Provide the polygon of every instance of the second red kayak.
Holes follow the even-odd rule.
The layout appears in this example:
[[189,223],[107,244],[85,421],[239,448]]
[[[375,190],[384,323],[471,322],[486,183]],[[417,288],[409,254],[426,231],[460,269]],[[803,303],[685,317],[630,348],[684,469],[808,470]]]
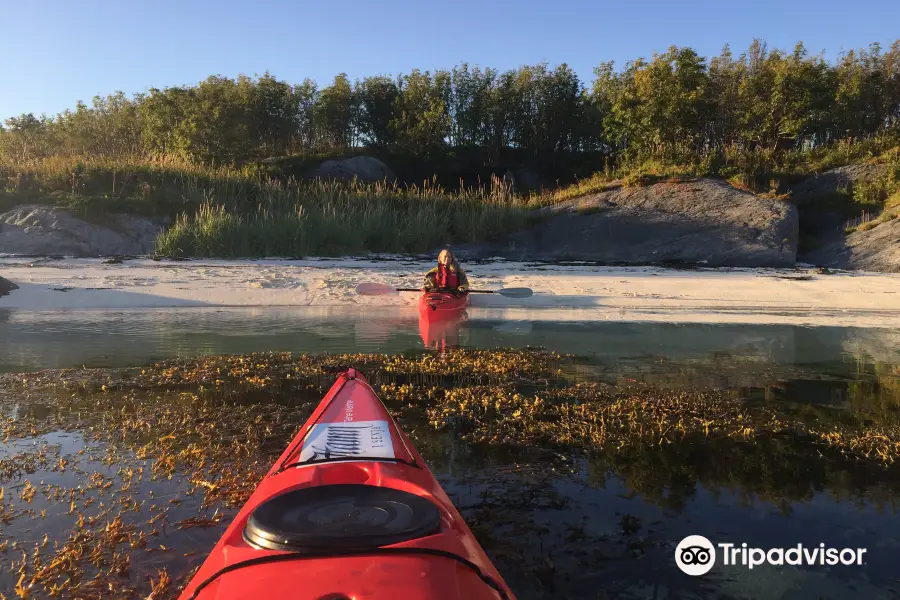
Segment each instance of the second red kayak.
[[180,596],[181,600],[232,600],[252,598],[271,600],[493,600],[516,599],[406,435],[401,431],[361,373],[350,368],[340,375],[321,403],[248,500]]
[[466,311],[469,301],[469,294],[456,295],[444,292],[423,292],[420,297],[418,303],[418,308],[420,317],[432,321],[456,318],[460,316]]

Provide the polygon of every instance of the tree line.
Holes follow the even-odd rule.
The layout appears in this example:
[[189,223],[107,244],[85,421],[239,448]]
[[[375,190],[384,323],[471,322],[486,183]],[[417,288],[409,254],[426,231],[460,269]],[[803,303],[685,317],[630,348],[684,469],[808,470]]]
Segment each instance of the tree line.
[[799,151],[841,140],[858,140],[897,130],[900,123],[900,40],[885,49],[875,43],[867,49],[848,52],[832,63],[807,51],[801,42],[790,52],[769,49],[759,40],[736,57],[727,46],[718,57],[704,58],[691,48],[674,47],[647,60],[637,59],[616,70],[611,62],[596,67],[594,81],[586,85],[565,63],[552,69],[545,63],[507,71],[462,65],[449,70],[419,71],[394,77],[374,76],[352,81],[341,73],[325,88],[308,79],[295,85],[266,74],[260,77],[210,77],[196,85],[155,89],[129,97],[122,93],[94,98],[91,107],[83,103],[54,117],[27,114],[8,119],[0,130],[0,153],[18,161],[55,155],[128,158],[167,155],[202,163],[238,164],[271,156],[339,152],[362,147],[440,159],[459,148],[478,148],[495,157],[510,149],[540,157],[562,152],[602,152],[615,159],[653,159],[679,164],[718,163],[737,153]]

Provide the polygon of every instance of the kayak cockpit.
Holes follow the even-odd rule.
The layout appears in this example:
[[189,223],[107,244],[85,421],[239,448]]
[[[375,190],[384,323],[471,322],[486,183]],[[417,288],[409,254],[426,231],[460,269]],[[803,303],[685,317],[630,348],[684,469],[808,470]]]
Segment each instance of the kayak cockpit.
[[425,497],[393,488],[356,484],[339,484],[301,488],[273,497],[259,505],[251,514],[244,529],[244,539],[252,546],[262,549],[312,553],[370,550],[435,534],[440,531],[441,515],[437,506]]

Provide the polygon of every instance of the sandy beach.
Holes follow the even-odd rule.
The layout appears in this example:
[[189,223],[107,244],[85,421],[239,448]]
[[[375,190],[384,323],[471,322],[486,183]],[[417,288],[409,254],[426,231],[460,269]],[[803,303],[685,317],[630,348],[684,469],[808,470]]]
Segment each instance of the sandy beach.
[[[535,320],[605,320],[704,323],[742,323],[885,327],[900,327],[900,274],[845,272],[821,274],[810,268],[677,270],[645,267],[600,267],[588,264],[555,265],[496,261],[465,265],[473,290],[528,286],[535,294],[528,299],[508,299],[498,295],[472,294],[471,311],[513,309]],[[401,287],[420,287],[422,275],[433,263],[395,256],[370,258],[223,261],[219,260],[174,261],[128,260],[120,264],[106,264],[100,259],[33,259],[9,257],[0,259],[0,274],[20,287],[0,300],[0,307],[22,311],[227,306],[285,307],[295,306],[414,305],[415,293],[366,298],[355,293],[357,283],[376,282]]]

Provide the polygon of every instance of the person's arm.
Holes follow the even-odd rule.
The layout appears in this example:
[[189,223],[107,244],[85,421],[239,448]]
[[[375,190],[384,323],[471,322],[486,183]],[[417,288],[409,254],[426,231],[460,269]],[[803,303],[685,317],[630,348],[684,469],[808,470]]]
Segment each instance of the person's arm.
[[437,268],[433,268],[425,274],[424,289],[434,289],[436,286],[436,282]]
[[459,268],[459,284],[458,289],[463,292],[468,292],[469,286],[468,278],[463,270]]

